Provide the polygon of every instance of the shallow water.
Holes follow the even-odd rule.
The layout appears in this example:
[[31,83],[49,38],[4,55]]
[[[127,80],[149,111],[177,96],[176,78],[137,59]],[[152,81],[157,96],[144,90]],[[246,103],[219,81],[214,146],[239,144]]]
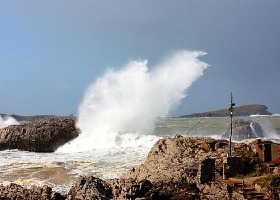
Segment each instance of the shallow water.
[[[166,137],[172,137],[178,134],[185,136],[207,136],[219,138],[222,133],[226,131],[229,126],[230,118],[164,118],[159,118],[155,125],[155,129],[152,135],[142,135],[134,133],[120,133],[118,138],[120,146],[116,146],[113,148],[107,148],[105,143],[103,149],[92,149],[88,151],[67,153],[63,152],[47,153],[35,153],[13,150],[0,151],[0,183],[7,184],[11,182],[15,182],[19,184],[29,186],[33,184],[43,185],[46,184],[50,186],[56,191],[66,194],[79,175],[90,175],[97,176],[104,179],[119,177],[129,169],[136,167],[143,163],[151,147],[158,139]],[[280,116],[255,116],[245,118],[260,123],[264,130],[266,138],[279,138],[280,134]]]

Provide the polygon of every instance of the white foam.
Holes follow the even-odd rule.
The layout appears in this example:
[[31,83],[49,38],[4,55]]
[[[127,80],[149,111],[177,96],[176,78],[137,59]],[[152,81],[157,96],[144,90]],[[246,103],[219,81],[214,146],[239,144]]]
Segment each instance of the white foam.
[[[91,149],[108,148],[135,145],[143,145],[146,141],[145,137],[139,136],[140,140],[136,138],[127,140],[127,138],[135,137],[135,134],[145,135],[152,134],[156,117],[161,116],[165,116],[176,106],[177,106],[186,95],[186,91],[196,79],[203,75],[203,70],[207,68],[207,64],[197,58],[206,54],[205,52],[185,51],[178,51],[159,65],[155,66],[152,71],[149,69],[147,60],[136,60],[130,62],[120,70],[109,69],[105,74],[90,85],[79,108],[79,113],[77,122],[77,126],[81,131],[81,135],[75,140],[68,145],[61,147],[58,151],[83,151]],[[120,136],[124,132],[129,134]]]
[[0,128],[4,128],[9,126],[12,125],[18,125],[19,123],[17,120],[10,116],[6,116],[2,118],[2,116],[0,116]]

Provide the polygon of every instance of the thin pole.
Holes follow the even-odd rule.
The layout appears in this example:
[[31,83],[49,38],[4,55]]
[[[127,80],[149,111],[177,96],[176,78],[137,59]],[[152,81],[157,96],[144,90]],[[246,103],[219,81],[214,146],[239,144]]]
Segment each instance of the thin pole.
[[229,147],[229,155],[231,158],[232,152],[232,144],[231,140],[232,136],[232,127],[233,123],[232,120],[233,116],[233,112],[230,113],[231,119],[230,129],[230,133],[229,144],[230,142]]
[[232,155],[232,144],[231,140],[232,138],[232,134],[233,118],[233,114],[235,103],[233,103],[233,96],[231,92],[231,97],[230,108],[229,108],[231,119],[230,130],[229,145],[229,157],[233,156]]

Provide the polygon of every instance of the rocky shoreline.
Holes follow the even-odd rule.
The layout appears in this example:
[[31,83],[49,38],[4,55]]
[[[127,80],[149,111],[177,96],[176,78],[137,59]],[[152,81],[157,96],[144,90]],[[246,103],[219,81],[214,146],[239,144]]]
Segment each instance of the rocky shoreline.
[[[230,199],[231,194],[238,197],[238,193],[229,194],[227,191],[227,185],[221,182],[213,181],[206,183],[206,184],[197,179],[197,175],[191,174],[190,170],[199,164],[201,160],[207,157],[214,157],[221,158],[226,155],[227,147],[227,141],[221,140],[220,142],[210,138],[186,138],[179,135],[174,138],[167,138],[159,140],[152,148],[145,162],[137,169],[132,169],[119,179],[103,180],[93,176],[87,177],[79,177],[77,181],[66,195],[62,195],[53,191],[50,187],[46,186],[42,187],[34,186],[29,189],[24,188],[21,186],[14,184],[7,186],[0,186],[0,197],[10,199],[187,199]],[[212,151],[209,144],[216,141],[217,143],[215,152]],[[217,164],[222,160],[216,160]]]
[[[229,144],[228,140],[217,140],[206,137],[185,137],[177,135],[173,138],[166,138],[158,140],[151,149],[144,163],[137,168],[133,168],[118,179],[101,180],[100,178],[92,176],[80,176],[67,194],[61,194],[54,191],[48,186],[33,186],[29,189],[13,183],[6,186],[0,184],[0,199],[38,199],[53,200],[96,199],[193,199],[247,199],[244,195],[234,189],[234,185],[228,182],[222,178],[226,173],[232,176],[241,175],[245,175],[258,176],[266,170],[264,166],[260,172],[261,159],[265,160],[265,157],[258,157],[257,153],[262,151],[262,144],[266,145],[271,143],[261,143],[260,139],[248,144],[242,143],[233,143],[234,152],[232,156],[236,161],[235,166],[229,166],[230,160],[227,156],[229,149]],[[34,122],[30,124],[18,125],[10,126],[6,128],[0,129],[0,149],[15,148],[32,151],[45,152],[53,152],[58,147],[78,136],[79,132],[75,127],[75,120],[71,118],[51,118],[47,120]],[[273,188],[274,194],[280,191],[280,177],[275,181],[276,187]],[[231,172],[225,171],[224,166],[232,167]],[[267,189],[264,196],[269,197],[271,189]]]
[[[231,185],[226,182],[221,180],[221,174],[218,174],[219,170],[223,163],[223,159],[226,155],[228,151],[228,141],[209,138],[195,137],[197,138],[183,137],[178,135],[174,138],[168,138],[160,139],[152,148],[143,164],[137,169],[133,168],[126,173],[121,178],[117,179],[101,180],[100,178],[92,176],[80,176],[67,194],[63,195],[56,192],[47,186],[40,187],[35,185],[28,189],[13,183],[7,186],[0,185],[0,198],[5,199],[43,199],[47,200],[51,199],[55,200],[94,199],[169,199],[246,199],[243,195],[233,189]],[[234,156],[241,157],[243,161],[247,161],[247,165],[243,170],[244,174],[248,174],[254,172],[254,166],[259,162],[253,163],[255,152],[253,144],[236,143],[234,145],[235,151]],[[214,160],[214,176],[209,179],[208,174],[211,174],[211,167],[206,167],[206,172],[201,169],[205,164],[204,160]]]

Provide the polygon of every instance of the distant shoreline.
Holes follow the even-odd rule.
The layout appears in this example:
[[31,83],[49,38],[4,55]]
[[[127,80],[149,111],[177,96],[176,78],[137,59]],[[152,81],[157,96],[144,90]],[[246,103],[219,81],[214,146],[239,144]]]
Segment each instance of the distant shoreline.
[[[253,115],[259,116],[263,116],[261,115],[268,116],[273,115],[273,113],[269,112],[267,107],[265,105],[257,104],[252,104],[250,105],[245,105],[239,106],[234,108],[234,116],[255,116]],[[175,116],[168,116],[166,117],[173,118],[185,118],[206,117],[228,117],[230,114],[228,109],[222,109],[218,110],[210,111],[205,112],[188,114],[187,115]],[[12,117],[18,121],[29,121],[29,122],[41,120],[45,120],[53,117],[60,118],[74,118],[76,119],[77,117],[72,115],[68,116],[45,115],[24,116],[12,114],[13,115],[4,114],[0,114],[3,117],[8,116]]]
[[0,115],[2,118],[7,117],[12,117],[18,121],[21,122],[19,121],[34,122],[32,121],[46,120],[54,117],[57,118],[76,118],[76,117],[72,115],[68,116],[64,116],[50,115],[38,115],[24,116],[12,114],[13,115],[5,114],[0,114]]
[[[265,105],[257,104],[252,104],[250,105],[245,105],[239,106],[234,108],[234,116],[241,116],[262,115],[272,115],[272,113],[268,111],[268,109]],[[210,111],[198,113],[194,113],[187,115],[183,115],[177,117],[179,118],[185,118],[204,117],[226,117],[230,115],[230,113],[228,109],[222,109],[218,110]]]

